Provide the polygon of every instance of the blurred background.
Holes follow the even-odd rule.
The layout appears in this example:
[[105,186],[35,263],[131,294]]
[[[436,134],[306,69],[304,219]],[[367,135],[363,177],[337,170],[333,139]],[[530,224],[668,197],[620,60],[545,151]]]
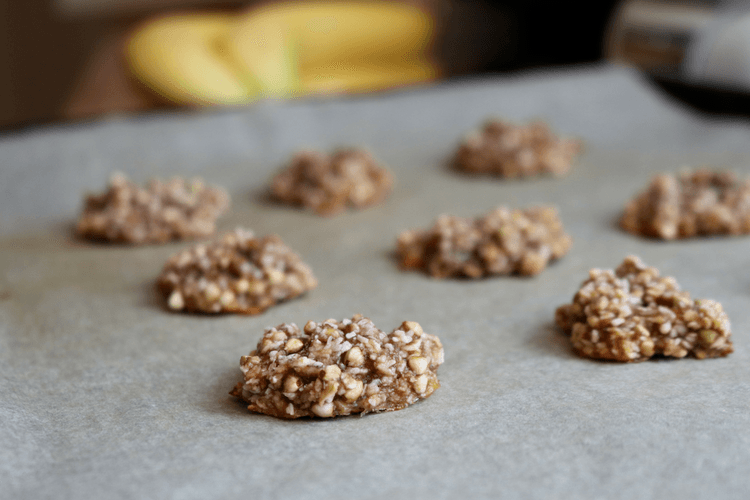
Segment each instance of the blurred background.
[[264,98],[302,98],[306,96],[378,91],[491,72],[505,72],[606,60],[637,66],[667,92],[704,109],[730,113],[745,109],[750,79],[750,8],[746,0],[621,0],[578,1],[530,0],[392,0],[376,1],[192,0],[0,0],[0,129],[12,129],[36,123],[90,118],[115,113],[221,104],[242,106]]

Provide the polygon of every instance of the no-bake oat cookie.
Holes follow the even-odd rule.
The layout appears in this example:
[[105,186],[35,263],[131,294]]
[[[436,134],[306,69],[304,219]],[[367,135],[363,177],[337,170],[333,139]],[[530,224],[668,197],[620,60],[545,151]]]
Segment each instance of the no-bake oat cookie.
[[420,269],[437,278],[456,277],[480,278],[484,276],[514,274],[535,275],[541,272],[550,261],[560,258],[568,252],[572,243],[570,236],[565,233],[555,208],[542,206],[522,210],[499,207],[483,217],[472,219],[446,215],[440,216],[430,230],[408,230],[399,235],[397,245],[397,257],[403,269]]
[[425,333],[417,322],[407,321],[388,335],[380,330],[368,319],[359,315],[340,321],[329,319],[321,323],[309,321],[302,330],[293,323],[267,329],[255,350],[240,359],[240,366],[245,378],[229,393],[249,403],[249,410],[281,418],[324,417],[362,413],[400,410],[420,399],[428,398],[439,386],[437,371],[444,358],[441,342],[436,336]]
[[368,152],[357,149],[347,149],[338,151],[332,155],[313,151],[304,151],[295,155],[288,166],[273,178],[271,186],[271,194],[278,200],[284,203],[309,208],[320,215],[331,216],[344,211],[347,207],[362,208],[379,203],[389,194],[393,183],[392,175],[384,168],[379,165]]
[[215,232],[215,219],[229,207],[229,196],[224,189],[207,185],[200,179],[185,180],[176,177],[168,181],[151,180],[146,187],[136,185],[121,174],[114,174],[111,179],[108,190],[101,194],[88,196],[82,213],[77,224],[76,231],[80,236],[91,239],[130,244],[164,243],[173,240],[195,239],[209,236]]
[[516,125],[498,120],[492,120],[485,123],[482,129],[469,133],[457,151],[454,163],[456,169],[467,173],[490,174],[509,178],[531,176],[541,174],[563,175],[569,171],[573,159],[581,150],[580,140],[562,139],[553,134],[543,122],[534,122],[527,125]]
[[655,176],[646,190],[627,204],[620,225],[629,232],[664,239],[688,238],[693,236],[750,234],[750,180],[739,180],[736,175],[728,171],[715,171],[705,168],[692,171],[685,171],[678,174],[664,174]]
[[640,361],[659,355],[680,358],[690,355],[700,359],[725,356],[733,352],[729,319],[720,304],[712,300],[692,300],[687,292],[682,292],[674,277],[660,277],[657,269],[647,266],[637,257],[629,255],[615,271],[592,269],[571,303],[558,307],[555,316],[556,323],[570,336],[574,349],[582,356],[623,362]]
[[276,303],[296,297],[316,287],[317,282],[309,267],[275,235],[258,238],[249,230],[237,229],[210,243],[197,245],[173,255],[167,262],[157,281],[158,288],[164,296],[170,309],[177,311],[212,313],[231,312],[249,314],[258,314]]

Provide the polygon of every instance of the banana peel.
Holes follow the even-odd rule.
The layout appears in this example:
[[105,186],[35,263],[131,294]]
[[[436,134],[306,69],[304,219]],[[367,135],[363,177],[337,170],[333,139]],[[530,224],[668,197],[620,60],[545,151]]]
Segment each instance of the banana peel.
[[433,19],[416,7],[395,3],[367,2],[290,2],[260,7],[239,15],[207,13],[170,15],[147,22],[135,31],[126,45],[126,60],[134,76],[166,100],[183,105],[234,105],[250,103],[261,98],[280,98],[319,94],[375,91],[433,80],[439,73],[427,54],[434,30]]

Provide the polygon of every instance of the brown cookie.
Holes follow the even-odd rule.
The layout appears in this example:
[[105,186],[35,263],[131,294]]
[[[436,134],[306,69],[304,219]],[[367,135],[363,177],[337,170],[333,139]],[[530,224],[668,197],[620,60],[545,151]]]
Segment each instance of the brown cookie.
[[393,182],[392,175],[384,168],[380,166],[368,152],[356,149],[339,150],[332,155],[311,151],[301,152],[295,155],[288,166],[274,177],[271,184],[271,194],[280,202],[309,209],[320,215],[329,216],[343,212],[347,207],[362,208],[374,205],[385,199],[391,190]]
[[399,235],[397,245],[397,256],[402,269],[420,269],[436,278],[455,277],[479,278],[484,276],[513,274],[532,275],[540,273],[549,262],[566,255],[573,241],[564,231],[555,207],[534,207],[524,210],[499,207],[487,215],[474,219],[444,215],[438,218],[434,226],[428,230],[408,230]]
[[238,229],[209,244],[200,244],[173,255],[167,262],[157,281],[158,287],[171,310],[210,313],[229,313],[258,314],[276,303],[296,297],[316,287],[317,282],[309,267],[275,235],[257,239],[251,231]]
[[647,189],[627,204],[620,225],[629,232],[668,240],[698,236],[750,234],[750,180],[740,181],[736,175],[728,171],[713,171],[706,168],[702,168],[694,171],[684,171],[679,174],[662,174],[654,177]]
[[78,235],[90,239],[132,244],[164,243],[174,240],[184,240],[208,237],[214,233],[216,218],[228,208],[230,199],[225,189],[206,185],[198,178],[187,181],[176,177],[166,182],[154,178],[145,188],[128,181],[123,174],[114,174],[111,179],[108,190],[101,194],[88,196],[76,228]]
[[508,178],[532,176],[542,174],[564,175],[569,171],[573,158],[581,151],[581,142],[577,140],[562,139],[554,135],[543,122],[534,122],[528,125],[516,125],[499,120],[492,120],[485,123],[482,129],[468,134],[456,153],[453,166],[459,171],[475,174],[488,174]]
[[407,321],[388,335],[375,327],[372,321],[358,314],[351,318],[340,321],[329,319],[321,323],[309,321],[302,330],[293,323],[267,329],[255,350],[240,359],[240,366],[245,378],[229,393],[249,403],[249,410],[281,418],[316,417],[330,417],[349,414],[400,410],[420,399],[428,398],[440,385],[436,373],[444,358],[442,346],[438,337],[424,333],[419,323]]
[[555,315],[556,324],[571,338],[574,349],[584,357],[628,362],[645,360],[657,355],[681,358],[689,355],[700,359],[725,356],[733,352],[729,319],[720,304],[712,300],[692,300],[687,292],[682,292],[673,277],[660,277],[657,269],[647,266],[637,257],[629,255],[615,271],[592,269],[571,303],[558,308]]

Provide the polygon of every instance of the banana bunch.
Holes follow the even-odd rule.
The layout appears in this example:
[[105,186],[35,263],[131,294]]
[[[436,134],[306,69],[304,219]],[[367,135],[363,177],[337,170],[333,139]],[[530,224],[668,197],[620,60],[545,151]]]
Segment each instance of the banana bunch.
[[183,105],[233,105],[249,103],[264,97],[280,98],[329,93],[374,91],[431,80],[437,77],[438,70],[426,54],[435,29],[432,18],[421,10],[401,3],[368,1],[364,2],[335,2],[299,1],[267,5],[242,14],[199,13],[172,15],[148,21],[133,33],[126,46],[126,59],[131,72],[144,84],[170,102]]

